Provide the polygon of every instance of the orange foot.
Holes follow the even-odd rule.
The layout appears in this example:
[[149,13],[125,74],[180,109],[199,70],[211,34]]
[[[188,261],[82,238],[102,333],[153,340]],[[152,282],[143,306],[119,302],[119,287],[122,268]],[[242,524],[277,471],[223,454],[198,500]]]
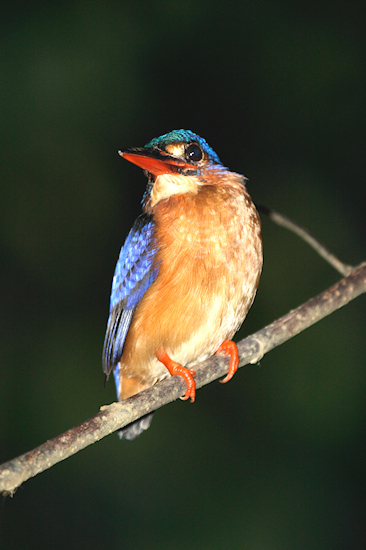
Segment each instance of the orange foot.
[[239,358],[237,346],[233,341],[229,340],[225,340],[218,349],[215,354],[222,352],[226,355],[230,355],[230,363],[228,373],[224,379],[219,382],[224,383],[229,381],[234,375],[238,369],[239,362]]
[[186,392],[184,397],[181,397],[182,400],[186,400],[190,398],[192,404],[195,400],[196,388],[195,382],[193,376],[196,372],[188,369],[173,361],[163,349],[156,351],[156,356],[159,361],[163,363],[168,370],[171,375],[179,375],[183,377],[186,382],[187,387]]

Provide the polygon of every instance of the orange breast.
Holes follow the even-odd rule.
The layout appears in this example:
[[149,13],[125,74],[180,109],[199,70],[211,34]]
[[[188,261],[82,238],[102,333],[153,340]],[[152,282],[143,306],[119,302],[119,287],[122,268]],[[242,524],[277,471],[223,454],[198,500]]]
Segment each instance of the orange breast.
[[163,347],[174,361],[186,366],[194,361],[203,360],[215,352],[223,340],[231,338],[243,321],[255,296],[262,265],[262,249],[258,214],[244,186],[214,185],[203,185],[195,195],[185,194],[173,196],[158,203],[153,210],[156,227],[155,237],[158,245],[159,276],[147,291],[135,312],[126,340],[120,366],[122,377],[137,378],[145,387],[168,375],[165,367],[155,357],[156,350]]

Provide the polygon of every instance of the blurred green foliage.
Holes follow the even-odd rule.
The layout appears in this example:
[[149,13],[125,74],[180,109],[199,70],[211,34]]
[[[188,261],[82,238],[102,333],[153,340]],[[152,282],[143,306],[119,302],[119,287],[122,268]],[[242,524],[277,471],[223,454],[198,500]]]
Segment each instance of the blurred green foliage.
[[[100,359],[107,315],[111,280],[120,247],[137,213],[144,186],[143,174],[117,157],[119,147],[137,146],[174,128],[189,128],[206,138],[227,166],[246,175],[253,199],[283,212],[307,227],[348,264],[365,260],[366,56],[365,16],[354,4],[322,2],[231,2],[178,0],[174,2],[83,1],[9,4],[3,8],[1,31],[0,134],[1,145],[0,290],[1,325],[0,462],[27,451],[97,412],[100,406],[115,399],[112,381],[104,390]],[[158,412],[149,431],[134,442],[121,442],[114,435],[26,483],[13,499],[6,499],[0,513],[1,549],[18,549],[197,548],[202,549],[364,548],[366,543],[365,439],[365,301],[364,296],[263,358],[260,367],[247,367],[226,387],[216,383],[201,390],[194,406],[177,402]],[[255,331],[336,281],[340,277],[301,241],[263,219],[265,266],[257,298],[239,337]]]

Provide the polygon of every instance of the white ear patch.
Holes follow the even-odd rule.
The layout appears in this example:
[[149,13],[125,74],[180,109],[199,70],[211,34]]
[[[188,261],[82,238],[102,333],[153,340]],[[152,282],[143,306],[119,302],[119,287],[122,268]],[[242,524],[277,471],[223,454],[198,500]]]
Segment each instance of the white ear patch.
[[190,193],[196,195],[198,192],[199,181],[197,177],[178,174],[163,174],[157,176],[151,191],[151,205],[152,207],[162,200],[170,197],[176,194]]
[[174,157],[179,157],[183,156],[185,148],[186,147],[182,144],[170,144],[165,146],[165,149],[168,154]]

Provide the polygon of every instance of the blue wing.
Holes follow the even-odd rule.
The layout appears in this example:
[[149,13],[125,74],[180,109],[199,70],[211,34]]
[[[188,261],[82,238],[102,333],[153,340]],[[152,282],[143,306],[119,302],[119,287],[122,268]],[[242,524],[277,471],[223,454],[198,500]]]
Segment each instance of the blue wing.
[[154,262],[156,251],[153,240],[155,226],[151,216],[143,213],[135,222],[120,252],[113,279],[110,303],[110,310],[103,351],[103,369],[107,376],[112,372],[121,358],[125,341],[134,312],[146,291],[155,280],[158,274],[158,265]]

